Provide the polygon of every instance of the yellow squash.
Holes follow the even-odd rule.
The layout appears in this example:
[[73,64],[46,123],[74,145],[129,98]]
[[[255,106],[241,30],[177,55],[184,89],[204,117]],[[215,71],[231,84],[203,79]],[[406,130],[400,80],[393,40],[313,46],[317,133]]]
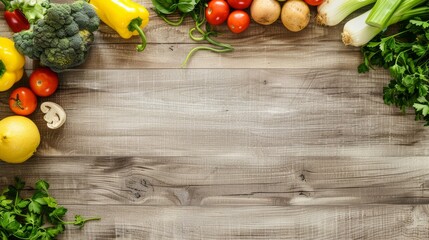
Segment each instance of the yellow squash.
[[146,46],[146,37],[142,29],[148,24],[149,20],[149,13],[147,9],[141,5],[137,3],[130,0],[90,0],[90,3],[94,8],[96,12],[99,17],[103,22],[114,30],[124,39],[128,39],[135,35],[139,35],[141,37],[142,43],[137,46],[137,51],[143,51]]
[[25,57],[17,51],[12,40],[8,39],[9,38],[0,37],[0,92],[5,91],[9,89],[17,82],[22,78],[24,71]]

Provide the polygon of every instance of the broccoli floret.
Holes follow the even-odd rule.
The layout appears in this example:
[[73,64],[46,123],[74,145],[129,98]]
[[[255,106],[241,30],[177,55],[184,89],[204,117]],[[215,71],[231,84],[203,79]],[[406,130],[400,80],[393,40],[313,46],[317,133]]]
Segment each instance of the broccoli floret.
[[71,4],[72,14],[74,21],[78,24],[80,28],[84,27],[88,29],[91,33],[97,30],[99,26],[99,21],[100,21],[97,15],[92,6],[83,1],[77,1]]
[[20,34],[18,34],[14,35],[15,46],[18,41],[19,43],[19,52],[33,59],[37,59],[41,56],[41,52],[38,48],[34,48],[34,36],[33,31],[29,30],[25,30],[20,32]]
[[58,72],[82,64],[85,60],[90,47],[94,40],[93,32],[97,30],[100,23],[99,19],[91,5],[82,0],[79,0],[71,4],[51,4],[43,19],[38,20],[34,25],[32,29],[14,34],[14,39],[17,50],[33,59],[39,59],[41,64],[49,67],[53,70]]

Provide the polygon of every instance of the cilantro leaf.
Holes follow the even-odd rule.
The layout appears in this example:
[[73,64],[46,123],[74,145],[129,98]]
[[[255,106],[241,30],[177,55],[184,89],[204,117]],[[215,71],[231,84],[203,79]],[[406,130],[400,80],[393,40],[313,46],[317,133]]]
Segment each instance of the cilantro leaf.
[[31,202],[28,206],[30,212],[37,214],[40,214],[42,209],[41,205],[37,202],[35,201],[31,201]]
[[45,180],[39,180],[35,185],[33,196],[24,199],[20,197],[20,193],[25,187],[25,182],[16,177],[15,184],[7,187],[0,196],[0,240],[17,239],[23,239],[52,240],[56,238],[59,234],[63,233],[67,224],[72,224],[81,227],[88,221],[93,220],[100,220],[96,218],[85,219],[77,216],[74,222],[65,222],[63,219],[67,213],[67,209],[58,205],[57,200],[48,193],[49,185]]
[[37,190],[41,190],[47,193],[49,188],[49,184],[45,181],[44,180],[40,180],[36,182],[35,186]]
[[429,105],[425,104],[415,103],[413,106],[417,112],[421,112],[421,113],[423,116],[427,116],[429,112]]
[[[422,28],[425,29],[429,28],[429,24],[428,21],[416,20],[411,20],[408,22],[412,25],[414,25]],[[408,28],[411,28],[411,26],[408,26]]]

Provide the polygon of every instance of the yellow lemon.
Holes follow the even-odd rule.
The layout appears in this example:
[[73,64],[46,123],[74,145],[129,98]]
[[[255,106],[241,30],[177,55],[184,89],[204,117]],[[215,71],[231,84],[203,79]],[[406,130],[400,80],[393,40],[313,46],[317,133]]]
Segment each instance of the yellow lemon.
[[21,163],[29,159],[33,155],[40,143],[40,134],[38,129],[34,122],[28,118],[21,116],[11,116],[5,118],[0,121],[0,160],[10,163]]

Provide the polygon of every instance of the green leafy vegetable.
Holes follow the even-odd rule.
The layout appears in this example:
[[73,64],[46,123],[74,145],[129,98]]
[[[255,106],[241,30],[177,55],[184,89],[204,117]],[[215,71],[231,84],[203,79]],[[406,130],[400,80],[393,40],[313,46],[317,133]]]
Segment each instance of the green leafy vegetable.
[[0,196],[0,240],[30,239],[40,239],[49,240],[54,239],[65,230],[65,225],[73,225],[83,227],[87,221],[98,220],[101,218],[84,218],[77,214],[74,221],[63,221],[68,209],[59,205],[54,197],[48,193],[49,185],[46,181],[40,180],[35,184],[35,190],[33,195],[28,198],[21,198],[21,192],[25,186],[25,182],[16,177],[15,184],[6,188]]
[[154,6],[158,13],[159,14],[170,14],[174,13],[177,9],[177,4],[175,0],[153,0],[152,2]]
[[405,112],[409,108],[415,109],[416,120],[424,120],[429,126],[429,100],[428,102],[429,83],[429,21],[424,21],[420,19],[415,19],[409,21],[401,27],[398,33],[391,35],[379,35],[366,45],[362,49],[364,61],[358,68],[358,72],[366,72],[377,66],[388,69],[392,78],[390,82],[384,89],[383,99],[386,104],[391,105],[395,105]]
[[[205,14],[205,10],[208,0],[152,0],[155,12],[168,24],[172,26],[180,26],[188,15],[194,20],[195,26],[189,30],[189,37],[196,42],[206,42],[212,46],[199,46],[190,50],[183,63],[182,66],[185,66],[193,54],[201,50],[205,50],[219,53],[230,52],[234,50],[234,49],[231,45],[219,42],[211,38],[217,34],[206,21]],[[180,18],[178,21],[174,22],[168,19],[168,16],[173,14],[179,14]]]

